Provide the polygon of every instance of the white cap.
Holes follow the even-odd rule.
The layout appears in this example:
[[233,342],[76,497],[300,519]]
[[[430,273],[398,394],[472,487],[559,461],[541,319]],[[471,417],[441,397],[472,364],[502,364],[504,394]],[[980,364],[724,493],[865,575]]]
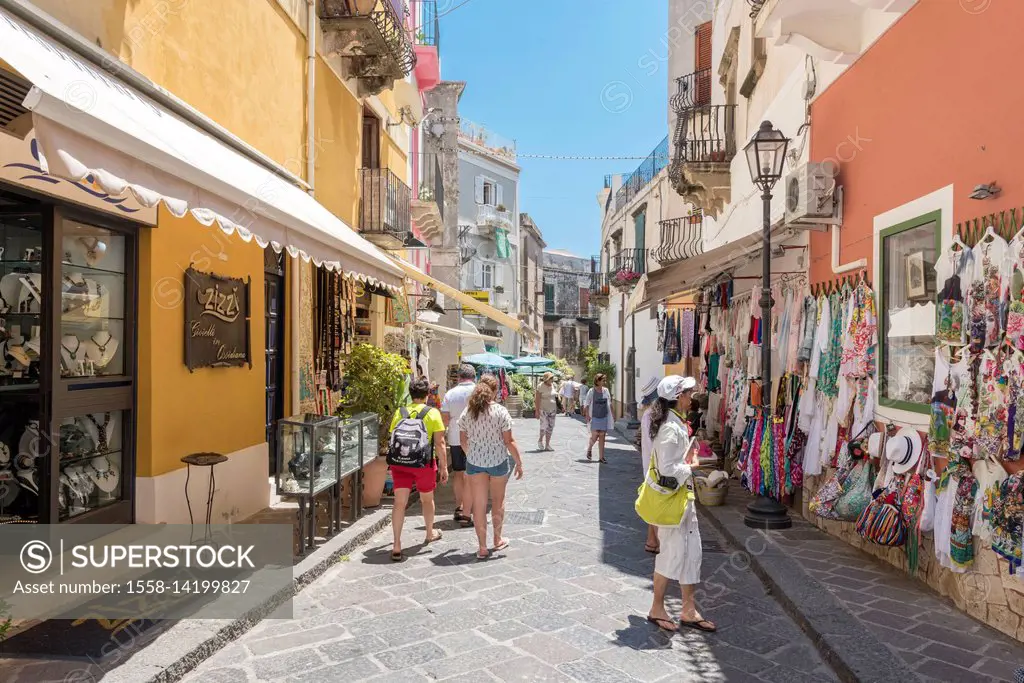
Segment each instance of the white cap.
[[676,375],[669,375],[660,381],[657,388],[658,396],[664,400],[675,401],[683,392],[693,390],[696,386],[696,380],[691,377],[684,377]]

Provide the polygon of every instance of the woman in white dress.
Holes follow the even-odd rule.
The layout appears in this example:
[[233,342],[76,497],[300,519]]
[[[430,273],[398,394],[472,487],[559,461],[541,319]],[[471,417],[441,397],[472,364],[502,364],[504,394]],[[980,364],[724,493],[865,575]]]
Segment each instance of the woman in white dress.
[[[712,632],[717,630],[715,624],[702,616],[695,605],[695,589],[700,580],[702,549],[694,501],[691,496],[679,526],[658,526],[660,551],[656,557],[653,581],[654,590],[653,603],[647,619],[665,631],[676,631],[681,626]],[[654,440],[652,456],[659,478],[675,478],[676,485],[692,488],[692,468],[698,464],[696,447],[697,442],[683,416],[687,413],[696,382],[693,378],[670,375],[658,384],[658,400],[652,407],[650,430]],[[678,626],[668,615],[664,602],[669,581],[675,579],[681,585],[682,607]]]

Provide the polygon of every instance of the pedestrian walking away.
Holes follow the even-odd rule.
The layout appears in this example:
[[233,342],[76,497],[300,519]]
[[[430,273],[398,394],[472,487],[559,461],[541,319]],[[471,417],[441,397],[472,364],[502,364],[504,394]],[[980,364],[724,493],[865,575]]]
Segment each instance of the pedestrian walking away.
[[477,559],[487,559],[491,552],[487,545],[487,504],[490,497],[494,545],[492,551],[501,551],[509,546],[503,535],[504,509],[505,494],[509,476],[514,471],[516,478],[521,479],[524,473],[521,455],[512,433],[513,421],[506,408],[495,401],[499,384],[493,376],[485,375],[480,380],[470,396],[467,407],[459,421],[461,444],[466,454],[468,475],[472,489],[473,519],[478,541]]
[[439,411],[425,404],[431,387],[426,379],[420,379],[413,382],[409,389],[412,405],[398,409],[393,417],[387,459],[391,472],[395,497],[392,519],[394,542],[390,559],[397,562],[403,560],[402,535],[406,511],[413,486],[419,491],[425,525],[425,545],[438,540],[443,535],[433,527],[435,512],[434,492],[439,472],[441,483],[447,483],[448,475],[444,422]]
[[606,463],[605,452],[605,444],[607,433],[613,428],[613,419],[611,413],[611,394],[605,385],[606,377],[602,372],[594,376],[594,386],[588,394],[584,406],[584,410],[591,432],[586,454],[588,460],[592,460],[592,449],[596,442],[598,446],[599,459],[601,463]]
[[[657,389],[660,379],[656,376],[652,376],[640,391],[641,399],[640,403],[641,415],[640,441],[642,466],[641,477],[645,476],[649,469],[651,454],[653,447],[653,435],[650,430],[653,403],[658,399]],[[645,546],[645,551],[656,554],[660,551],[660,545],[658,540],[657,525],[648,524],[648,531]]]
[[571,376],[562,383],[560,390],[560,394],[563,400],[563,408],[566,415],[570,416],[575,413],[577,384]]
[[535,401],[538,417],[540,421],[540,427],[537,451],[552,451],[550,443],[554,428],[557,414],[556,393],[554,385],[554,375],[550,372],[545,372],[536,391]]
[[[645,485],[670,490],[686,487],[689,491],[680,523],[674,526],[659,526],[660,552],[656,555],[653,583],[653,600],[648,619],[665,631],[676,631],[681,626],[712,632],[717,630],[716,625],[702,616],[698,610],[695,601],[696,585],[700,583],[702,548],[692,490],[692,468],[697,465],[696,439],[683,416],[687,413],[696,382],[693,378],[670,375],[661,380],[657,387],[658,400],[652,405],[649,431],[653,439],[652,457],[655,473],[648,471]],[[682,595],[682,606],[678,627],[668,614],[664,603],[668,585],[671,580],[679,581]]]
[[466,467],[465,453],[462,447],[458,423],[464,411],[475,386],[476,371],[472,365],[462,364],[458,372],[459,384],[446,393],[440,407],[441,415],[447,430],[447,442],[449,446],[455,503],[454,521],[465,527],[472,526],[471,516],[467,514],[472,512],[471,488],[465,473]]

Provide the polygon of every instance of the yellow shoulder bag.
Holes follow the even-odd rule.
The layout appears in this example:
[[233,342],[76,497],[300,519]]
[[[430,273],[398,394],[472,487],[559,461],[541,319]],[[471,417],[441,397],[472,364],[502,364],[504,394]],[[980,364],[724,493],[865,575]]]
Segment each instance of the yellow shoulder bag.
[[679,485],[674,490],[662,486],[658,483],[661,478],[656,466],[656,454],[652,453],[649,468],[641,485],[638,490],[638,497],[635,503],[635,510],[642,520],[649,524],[663,526],[676,526],[680,524],[687,507],[694,498],[694,493],[688,485]]

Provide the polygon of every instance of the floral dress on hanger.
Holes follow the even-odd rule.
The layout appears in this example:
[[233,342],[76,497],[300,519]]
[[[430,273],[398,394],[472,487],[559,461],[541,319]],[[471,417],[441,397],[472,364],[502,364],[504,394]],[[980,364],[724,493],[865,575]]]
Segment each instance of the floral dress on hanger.
[[1009,385],[1007,376],[1003,369],[1005,358],[989,350],[985,350],[981,357],[978,375],[978,413],[975,441],[975,452],[979,454],[1001,456],[1006,445],[1009,397]]
[[936,264],[936,276],[943,284],[937,296],[936,321],[936,342],[958,345],[966,343],[965,325],[967,292],[971,279],[973,262],[973,253],[956,237],[954,244],[940,259]]
[[1008,247],[1006,241],[990,229],[975,246],[973,252],[975,266],[969,289],[969,338],[972,346],[976,349],[995,347],[1002,341],[1002,328],[1001,306],[1004,299],[1004,277]]
[[1004,363],[1003,368],[1007,384],[1007,411],[1006,448],[1001,459],[1008,461],[1016,461],[1020,459],[1024,448],[1024,352],[1017,349],[1008,354]]

